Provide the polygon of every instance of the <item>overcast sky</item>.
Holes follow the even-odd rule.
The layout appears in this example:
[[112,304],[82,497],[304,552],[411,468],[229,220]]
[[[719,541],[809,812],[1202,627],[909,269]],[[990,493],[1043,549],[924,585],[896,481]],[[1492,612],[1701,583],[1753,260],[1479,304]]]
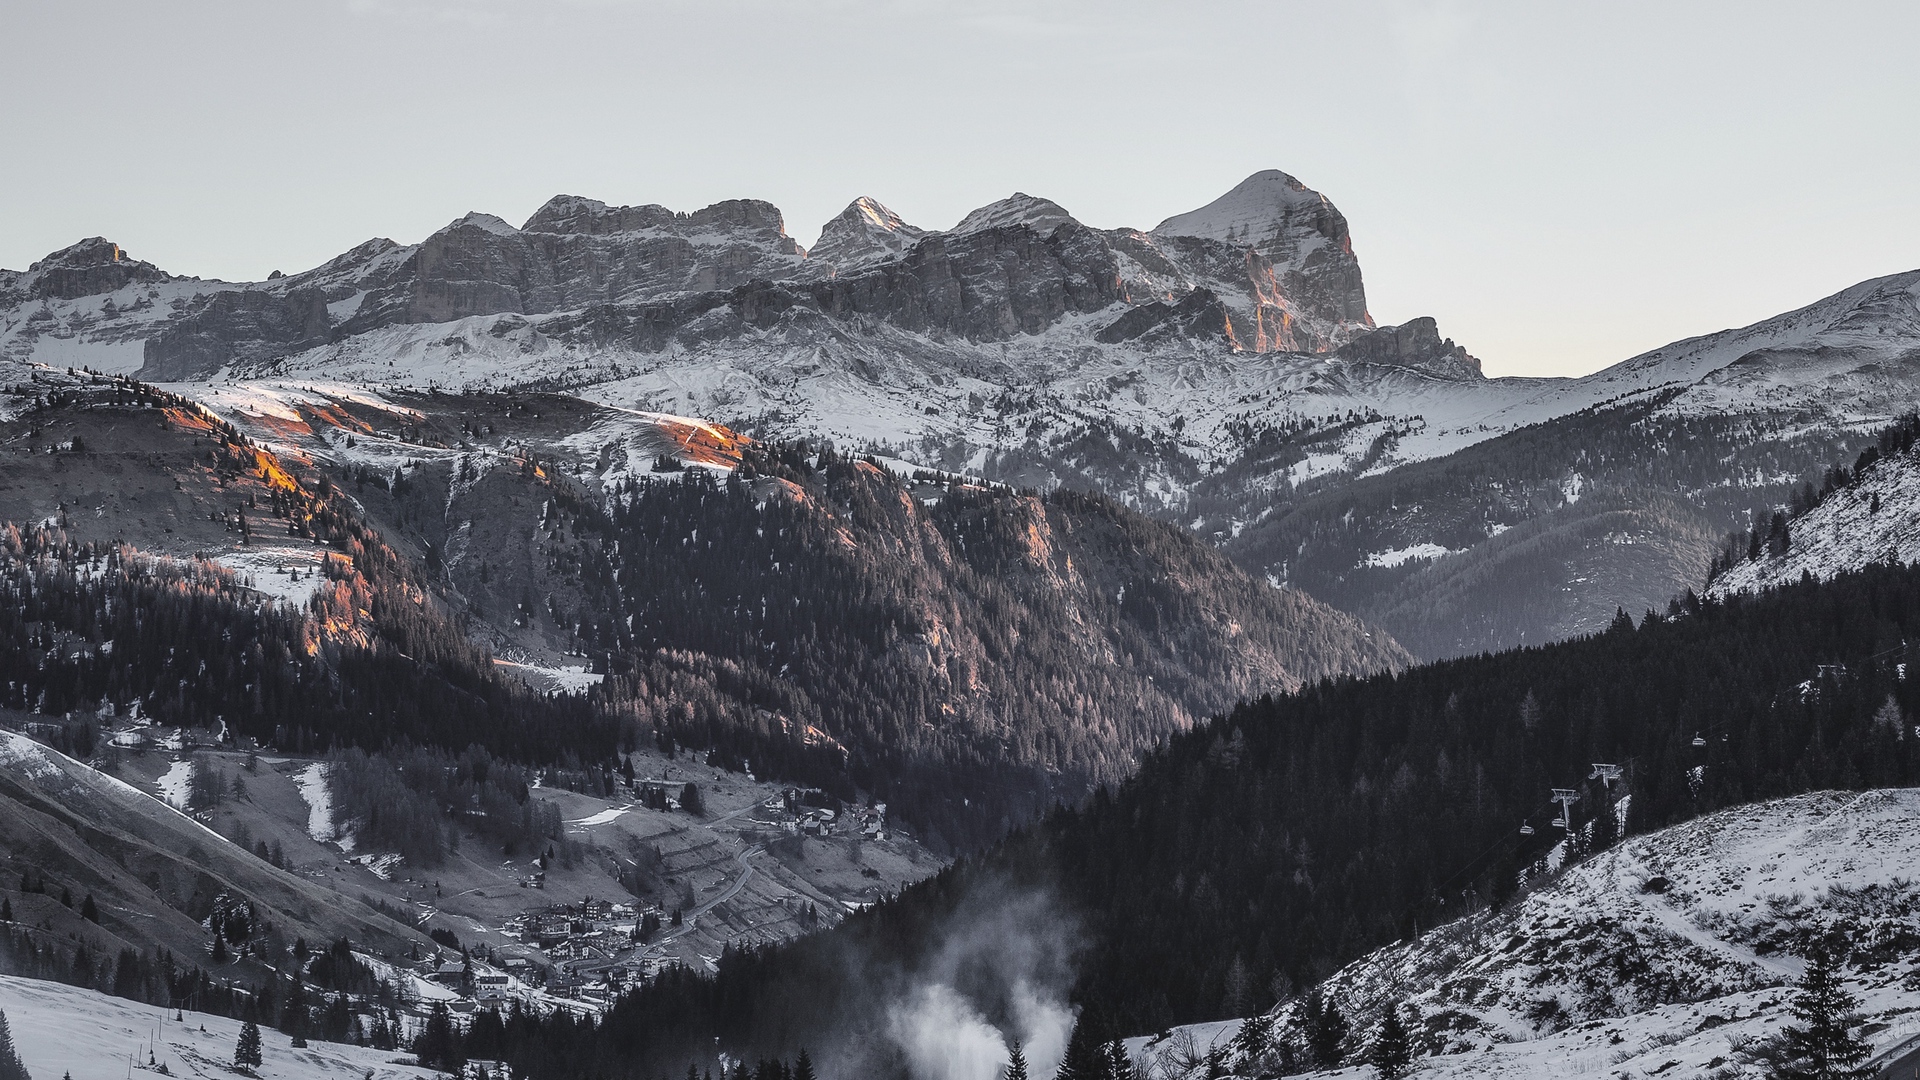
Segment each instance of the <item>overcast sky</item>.
[[1349,219],[1376,321],[1432,315],[1495,374],[1582,374],[1677,338],[1752,322],[1869,277],[1920,267],[1920,4],[1858,3],[1227,2],[842,0],[331,0],[168,3],[0,0],[0,266],[21,268],[54,248],[97,233],[172,272],[241,280],[310,267],[375,234],[413,242],[471,209],[519,222],[556,192],[689,210],[735,196],[772,200],[803,244],[855,195],[873,195],[920,227],[947,228],[973,207],[1018,190],[1055,199],[1093,227],[1147,226],[1208,201],[1259,168],[1282,168],[1331,198]]

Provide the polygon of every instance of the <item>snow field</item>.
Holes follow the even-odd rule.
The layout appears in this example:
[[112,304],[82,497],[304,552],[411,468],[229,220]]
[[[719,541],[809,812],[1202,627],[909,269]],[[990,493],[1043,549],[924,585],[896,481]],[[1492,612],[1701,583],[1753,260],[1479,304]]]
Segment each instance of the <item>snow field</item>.
[[[188,1011],[176,1022],[171,1011],[56,983],[0,975],[0,1009],[5,1012],[23,1062],[35,1080],[56,1080],[68,1072],[77,1080],[126,1076],[133,1070],[153,1078],[163,1062],[173,1077],[228,1080],[235,1075],[229,1067],[241,1027],[240,1021]],[[375,1080],[425,1080],[442,1075],[401,1062],[399,1053],[312,1040],[306,1049],[294,1050],[287,1035],[262,1027],[263,1063],[255,1072],[263,1080],[335,1080],[371,1077]]]

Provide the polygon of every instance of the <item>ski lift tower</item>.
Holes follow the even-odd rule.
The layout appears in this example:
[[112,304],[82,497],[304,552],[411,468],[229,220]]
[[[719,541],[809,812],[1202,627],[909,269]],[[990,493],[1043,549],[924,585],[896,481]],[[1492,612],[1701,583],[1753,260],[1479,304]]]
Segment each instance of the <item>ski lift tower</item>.
[[1611,783],[1621,777],[1623,772],[1623,767],[1616,764],[1603,764],[1595,763],[1588,780],[1598,779],[1602,781],[1606,789],[1610,791]]
[[1575,789],[1552,788],[1552,801],[1559,803],[1562,807],[1561,816],[1552,823],[1559,826],[1571,834],[1573,821],[1570,810],[1572,804],[1580,800],[1580,793]]

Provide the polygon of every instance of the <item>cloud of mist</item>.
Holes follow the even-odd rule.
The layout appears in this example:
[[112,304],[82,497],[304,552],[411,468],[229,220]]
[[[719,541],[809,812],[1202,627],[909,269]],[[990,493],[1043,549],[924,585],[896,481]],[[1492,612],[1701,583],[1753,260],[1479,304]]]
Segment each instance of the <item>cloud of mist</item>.
[[997,1080],[1009,1060],[1008,1044],[1020,1042],[1033,1076],[1050,1076],[1063,1058],[1075,1015],[1067,1000],[1082,940],[1076,923],[1046,890],[1017,887],[998,880],[976,880],[925,950],[909,962],[882,972],[857,963],[874,995],[867,1031],[843,1031],[840,1059],[848,1065],[861,1058],[870,1070],[880,1061],[864,1055],[878,1050],[889,1063],[874,1074],[903,1072],[914,1080]]
[[936,984],[920,986],[908,1000],[889,1009],[888,1033],[903,1051],[912,1074],[921,1080],[992,1080],[1009,1059],[1004,1037],[971,1003],[950,987]]
[[914,1080],[995,1080],[1010,1060],[1007,1044],[1015,1039],[1021,1043],[1032,1075],[1045,1076],[1053,1072],[1063,1059],[1075,1015],[1063,1000],[1049,994],[1038,993],[1023,981],[1014,985],[1009,1001],[1011,1013],[1006,1031],[991,1024],[973,1003],[946,984],[921,984],[908,998],[888,1010],[888,1036],[900,1047]]

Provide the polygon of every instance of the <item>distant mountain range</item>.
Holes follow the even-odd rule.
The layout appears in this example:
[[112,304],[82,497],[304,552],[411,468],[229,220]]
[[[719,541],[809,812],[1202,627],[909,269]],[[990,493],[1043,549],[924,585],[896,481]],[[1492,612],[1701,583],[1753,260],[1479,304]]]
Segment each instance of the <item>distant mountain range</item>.
[[[1375,326],[1345,219],[1330,200],[1282,172],[1266,171],[1150,230],[1094,230],[1048,199],[1018,194],[977,209],[948,231],[915,228],[872,198],[855,199],[808,252],[788,237],[776,207],[739,199],[687,214],[560,195],[517,228],[489,214],[468,214],[415,245],[374,239],[315,269],[241,285],[174,277],[96,237],[0,277],[0,357],[138,375],[214,404],[288,397],[375,399],[395,388],[563,392],[603,407],[696,417],[754,436],[814,439],[1022,487],[1091,489],[1199,533],[1252,572],[1377,620],[1421,656],[1444,656],[1598,630],[1618,607],[1648,609],[1703,581],[1714,544],[1915,400],[1920,337],[1920,272],[1872,280],[1772,320],[1675,343],[1580,379],[1484,378],[1477,360],[1429,319]],[[622,476],[620,447],[589,431],[552,432],[594,464],[589,482]]]

